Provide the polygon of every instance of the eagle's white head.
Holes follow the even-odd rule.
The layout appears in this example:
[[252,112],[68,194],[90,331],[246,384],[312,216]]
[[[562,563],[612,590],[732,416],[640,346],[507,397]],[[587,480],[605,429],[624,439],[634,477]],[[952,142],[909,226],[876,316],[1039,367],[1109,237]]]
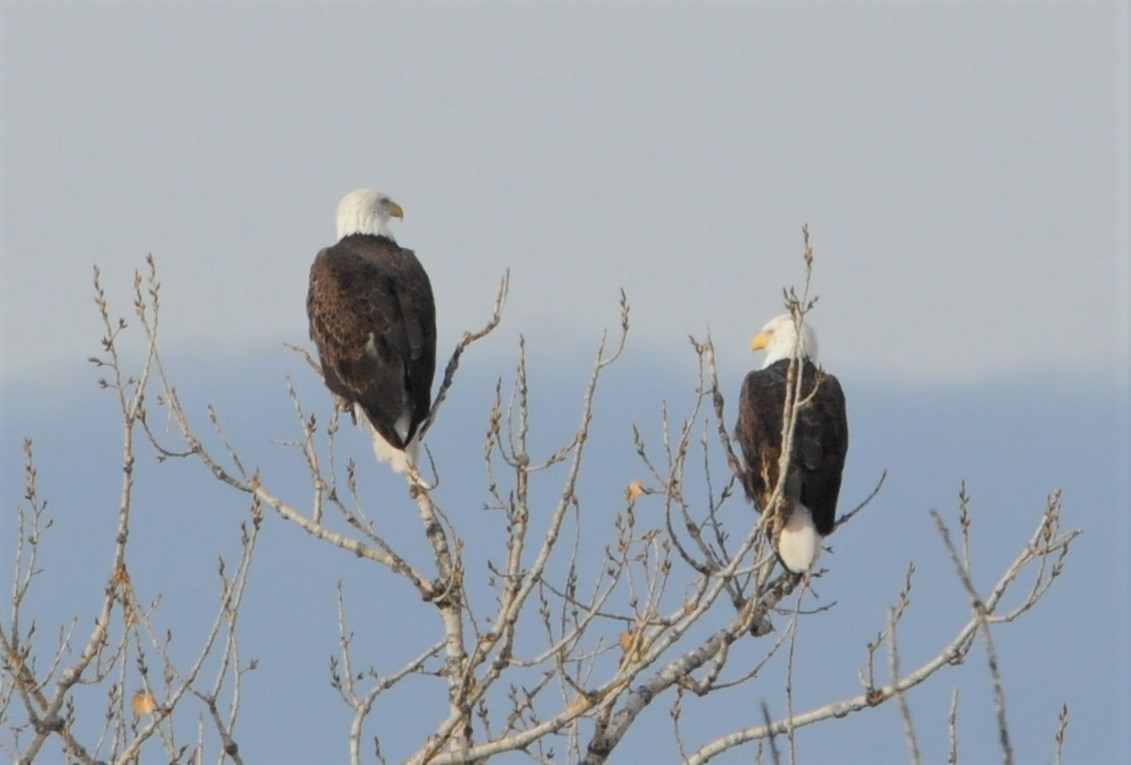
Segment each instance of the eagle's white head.
[[354,234],[366,234],[380,236],[395,240],[387,225],[392,216],[403,220],[403,209],[387,195],[375,189],[363,188],[351,192],[345,195],[338,204],[336,220],[338,239]]
[[[784,314],[771,319],[754,338],[751,343],[751,351],[766,350],[766,355],[763,368],[768,367],[780,360],[792,358],[798,345],[797,326],[792,314]],[[812,327],[803,323],[799,349],[801,358],[807,358],[816,363],[818,348],[816,335]]]

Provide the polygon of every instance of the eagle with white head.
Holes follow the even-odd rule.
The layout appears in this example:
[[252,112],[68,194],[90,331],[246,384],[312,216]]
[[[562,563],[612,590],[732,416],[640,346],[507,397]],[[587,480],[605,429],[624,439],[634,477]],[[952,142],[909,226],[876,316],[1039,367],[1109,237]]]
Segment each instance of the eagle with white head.
[[742,478],[746,493],[761,514],[768,511],[778,485],[783,446],[784,410],[789,382],[789,368],[796,358],[796,374],[801,374],[801,391],[797,401],[796,423],[776,517],[769,527],[779,558],[790,571],[803,574],[811,570],[819,554],[821,539],[834,531],[838,498],[848,444],[848,432],[844,394],[837,378],[817,366],[817,339],[813,328],[787,313],[770,320],[750,344],[753,351],[766,350],[763,369],[748,372],[741,389],[736,435],[746,463]]
[[317,347],[325,383],[343,408],[350,408],[356,421],[371,435],[377,458],[402,475],[417,462],[421,424],[430,412],[436,349],[436,324],[434,299],[428,275],[412,250],[398,246],[387,225],[391,218],[403,219],[403,209],[386,194],[369,188],[352,191],[340,200],[337,211],[337,243],[318,252],[311,269],[307,302],[310,336]]

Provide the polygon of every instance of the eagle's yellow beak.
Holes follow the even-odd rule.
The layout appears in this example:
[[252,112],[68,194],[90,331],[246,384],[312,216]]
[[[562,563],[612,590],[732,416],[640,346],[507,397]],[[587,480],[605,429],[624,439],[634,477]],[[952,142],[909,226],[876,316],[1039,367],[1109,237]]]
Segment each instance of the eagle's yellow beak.
[[402,209],[399,204],[391,200],[389,200],[383,203],[388,214],[392,217],[403,220],[404,214]]
[[767,335],[763,333],[760,333],[755,336],[751,342],[750,347],[751,351],[754,352],[764,349],[768,343],[768,339]]

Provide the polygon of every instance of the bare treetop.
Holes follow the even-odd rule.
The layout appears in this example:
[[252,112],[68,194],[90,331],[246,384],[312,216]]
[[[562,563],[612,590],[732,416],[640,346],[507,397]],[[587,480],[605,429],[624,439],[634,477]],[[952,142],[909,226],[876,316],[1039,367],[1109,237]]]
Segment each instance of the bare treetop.
[[[861,666],[842,669],[860,684],[858,693],[795,709],[792,680],[796,637],[820,611],[836,605],[813,600],[813,588],[836,571],[799,576],[779,566],[766,524],[737,494],[744,468],[730,439],[724,391],[710,338],[691,341],[698,370],[692,407],[677,415],[663,408],[657,442],[635,431],[636,464],[617,466],[629,479],[623,497],[607,498],[595,513],[578,487],[584,471],[604,469],[590,457],[596,399],[607,369],[620,362],[630,328],[630,304],[622,292],[617,330],[599,342],[576,411],[576,427],[549,450],[533,446],[531,394],[525,340],[519,339],[513,380],[498,383],[481,432],[485,493],[466,486],[443,492],[447,466],[424,449],[419,467],[405,475],[404,493],[385,503],[418,519],[423,547],[406,547],[392,534],[390,518],[366,505],[359,487],[369,470],[339,456],[337,411],[328,400],[305,403],[291,385],[295,439],[309,483],[302,493],[287,489],[280,467],[252,465],[228,437],[215,410],[187,411],[159,354],[159,285],[152,259],[135,280],[135,321],[113,321],[96,271],[96,302],[105,335],[96,358],[122,417],[121,490],[113,550],[94,624],[76,619],[49,648],[24,617],[30,599],[47,596],[36,588],[39,552],[51,542],[51,522],[39,492],[31,442],[26,442],[26,491],[20,511],[11,607],[0,623],[4,665],[0,690],[1,747],[14,761],[133,762],[243,762],[239,742],[269,733],[241,726],[242,688],[254,679],[256,646],[241,643],[240,619],[263,524],[282,522],[378,571],[383,586],[415,592],[417,607],[397,617],[431,626],[431,634],[398,666],[369,666],[359,656],[372,653],[366,634],[351,630],[352,597],[347,572],[336,595],[338,641],[328,680],[344,707],[343,745],[351,762],[468,763],[508,754],[538,762],[603,763],[614,759],[630,730],[647,719],[670,721],[674,760],[700,764],[743,745],[757,762],[796,760],[796,731],[891,702],[900,714],[910,762],[925,759],[905,694],[967,658],[979,637],[986,646],[1003,762],[1012,762],[1004,677],[996,658],[995,630],[1028,614],[1060,574],[1077,530],[1062,531],[1060,494],[1052,493],[1014,559],[988,586],[974,577],[970,557],[971,511],[964,487],[955,519],[936,514],[937,533],[969,598],[969,612],[954,633],[939,636],[929,659],[909,668],[900,653],[899,628],[914,611],[914,562],[902,580],[870,585],[890,588],[893,606],[885,613],[861,614],[875,623],[875,639],[860,648]],[[193,662],[174,662],[160,601],[141,602],[137,585],[148,573],[128,565],[136,471],[162,468],[137,461],[140,451],[204,466],[201,479],[227,487],[244,512],[238,561],[218,563],[219,598]],[[752,702],[750,723],[710,737],[684,722],[689,710],[729,704],[737,688],[748,698],[782,698],[782,716]],[[499,325],[509,286],[505,275],[483,328],[465,334],[452,353],[433,405],[418,427],[423,436],[442,413],[465,351]],[[428,739],[411,743],[373,709],[385,697],[430,716]],[[468,533],[484,511],[501,521],[498,532],[472,551]],[[782,412],[786,453],[805,398],[795,396]],[[835,522],[870,523],[863,510],[884,482],[880,474],[873,492]],[[814,307],[807,283],[800,295],[788,290],[786,307],[802,316]],[[770,664],[786,665],[786,688],[761,684]],[[137,368],[126,369],[121,348],[132,340],[144,348]],[[951,744],[960,736],[954,695],[948,730]],[[1068,720],[1066,708],[1054,740],[1058,761]],[[79,686],[102,687],[102,700],[75,693]],[[294,646],[297,652],[319,654],[327,646]],[[94,737],[79,721],[100,720]],[[704,492],[686,490],[691,481],[702,482]]]

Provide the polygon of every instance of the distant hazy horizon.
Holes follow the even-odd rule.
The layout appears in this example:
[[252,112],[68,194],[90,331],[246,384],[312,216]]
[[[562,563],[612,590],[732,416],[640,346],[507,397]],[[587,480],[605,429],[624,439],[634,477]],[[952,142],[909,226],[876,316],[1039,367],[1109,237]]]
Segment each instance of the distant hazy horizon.
[[[1063,489],[1065,526],[1085,528],[1052,592],[1029,616],[995,629],[1018,762],[1049,758],[1056,715],[1063,701],[1071,707],[1067,761],[1112,761],[1126,744],[1126,729],[1119,726],[1124,676],[1112,671],[1127,654],[1127,612],[1095,612],[1094,582],[1107,580],[1113,604],[1127,595],[1124,515],[1114,529],[1104,530],[1120,489],[1121,457],[1103,445],[1117,438],[1118,420],[1109,419],[1119,391],[1109,384],[1080,388],[1050,379],[1033,386],[878,386],[847,380],[852,438],[841,510],[860,502],[886,468],[890,476],[880,496],[858,519],[830,538],[829,574],[817,585],[823,602],[839,605],[803,626],[804,703],[824,703],[853,693],[863,645],[881,625],[911,559],[919,568],[909,617],[901,633],[908,667],[936,651],[968,609],[926,512],[936,508],[952,521],[960,480],[973,497],[975,576],[986,587],[1035,526],[1048,491]],[[344,577],[354,602],[352,625],[380,668],[411,651],[435,620],[425,617],[393,634],[381,616],[388,607],[413,615],[421,608],[398,579],[322,546],[268,514],[241,638],[245,657],[261,658],[261,670],[247,677],[238,739],[243,752],[271,761],[309,761],[342,750],[346,712],[326,683],[325,656],[334,650],[333,582]],[[47,637],[54,625],[90,608],[112,539],[120,437],[112,395],[89,383],[62,395],[25,384],[4,389],[3,493],[10,505],[21,497],[19,438],[30,435],[36,446],[40,488],[57,526],[45,537],[43,586],[34,609]],[[131,572],[147,597],[164,594],[158,622],[176,629],[182,650],[188,650],[201,626],[193,618],[211,608],[210,568],[219,552],[231,554],[235,525],[245,516],[244,499],[222,489],[198,463],[156,464],[147,447],[139,451]],[[297,434],[282,375],[291,375],[307,409],[325,418],[330,397],[298,360],[278,353],[200,366],[174,352],[168,360],[179,391],[199,427],[205,427],[204,404],[214,404],[229,436],[270,485],[302,505],[308,495],[289,449],[278,444]],[[630,355],[611,369],[597,396],[597,418],[581,496],[587,538],[600,539],[628,480],[645,475],[632,447],[630,424],[635,422],[653,448],[657,444],[661,400],[677,419],[688,411],[695,386],[693,357],[681,371]],[[513,364],[495,364],[474,349],[467,354],[446,407],[427,441],[444,477],[436,496],[468,541],[470,558],[482,555],[479,504],[484,481],[479,444],[497,374],[509,385]],[[994,756],[993,716],[983,658],[976,652],[961,671],[949,671],[909,696],[927,757],[941,757],[950,687],[962,688],[961,750],[974,762]],[[876,761],[903,759],[902,732],[889,709],[798,732],[804,761],[833,762],[870,753]],[[549,449],[574,428],[586,369],[545,359],[529,364],[534,449]],[[658,708],[616,761],[669,754],[666,712]],[[347,427],[338,438],[342,456],[356,456],[364,483],[394,489],[393,477],[373,462],[363,435]],[[373,507],[383,527],[411,529],[393,519],[412,510],[396,489]],[[377,722],[389,752],[405,745],[392,730],[405,722],[389,707]],[[749,689],[776,709],[780,691],[772,674]],[[657,508],[645,502],[638,509],[641,524],[655,525]],[[741,724],[741,706],[710,723]],[[0,569],[10,570],[11,544],[0,545]],[[285,647],[275,640],[280,619],[291,625]],[[302,741],[266,732],[303,729]],[[1074,468],[1060,458],[1067,448],[1085,468]],[[81,570],[84,583],[56,589]]]

